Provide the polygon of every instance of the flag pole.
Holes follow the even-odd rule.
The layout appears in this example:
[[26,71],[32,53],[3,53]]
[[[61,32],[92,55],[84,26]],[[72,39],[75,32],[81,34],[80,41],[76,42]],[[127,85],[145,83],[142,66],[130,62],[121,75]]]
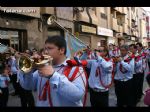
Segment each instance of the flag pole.
[[73,35],[75,34],[73,34],[65,28],[59,23],[55,20],[57,18],[54,16],[50,16],[48,20],[48,25],[50,21],[50,25],[51,24],[54,22],[56,24],[65,31],[69,33],[69,34],[75,38],[83,44],[87,46],[86,44],[76,37]]

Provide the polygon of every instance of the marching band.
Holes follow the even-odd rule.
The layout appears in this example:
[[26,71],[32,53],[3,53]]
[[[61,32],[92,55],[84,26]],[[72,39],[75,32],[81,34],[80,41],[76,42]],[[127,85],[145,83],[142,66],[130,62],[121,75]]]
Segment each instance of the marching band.
[[[26,53],[19,53],[10,47],[11,53],[8,59],[5,59],[5,65],[0,60],[0,106],[7,106],[9,91],[8,89],[9,81],[12,82],[16,94],[20,96],[22,106],[42,106],[46,107],[61,106],[85,106],[87,94],[89,88],[91,106],[109,107],[109,89],[114,85],[115,92],[117,99],[117,107],[129,106],[134,107],[140,101],[143,94],[143,85],[145,70],[150,68],[150,44],[145,50],[141,43],[139,43],[128,45],[123,45],[119,47],[111,44],[107,47],[100,46],[98,49],[91,50],[90,46],[75,53],[73,60],[67,57],[66,56],[66,42],[64,38],[57,36],[49,37],[49,38],[45,41],[45,45],[40,53],[34,49],[32,54],[29,49],[24,52]],[[44,54],[53,57],[52,64],[48,63],[41,64],[40,66],[34,67],[27,73],[23,72],[20,67],[18,63],[19,58],[23,55],[27,56],[33,59],[39,60],[43,61],[40,55]],[[31,91],[37,91],[37,96],[35,100]],[[22,65],[25,67],[27,65]],[[34,101],[36,102],[34,105]]]

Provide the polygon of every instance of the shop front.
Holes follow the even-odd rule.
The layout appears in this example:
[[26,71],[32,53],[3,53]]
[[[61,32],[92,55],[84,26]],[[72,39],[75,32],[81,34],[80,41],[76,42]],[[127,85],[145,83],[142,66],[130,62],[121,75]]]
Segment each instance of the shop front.
[[96,25],[94,25],[86,23],[81,23],[77,22],[76,24],[75,22],[75,34],[77,34],[79,35],[76,35],[77,37],[78,38],[86,44],[91,46],[89,47],[95,48],[95,46],[93,42],[92,41],[96,35],[97,33],[97,29]]
[[27,37],[24,35],[26,35],[26,31],[17,30],[7,29],[8,30],[4,29],[0,29],[0,43],[1,43],[7,46],[12,47],[18,51],[22,51],[22,50],[27,48],[28,44],[27,46]]
[[111,43],[113,43],[114,45],[115,41],[115,38],[113,36],[113,31],[109,29],[101,27],[98,26],[97,29],[97,35],[99,36],[99,40],[100,46],[106,46]]

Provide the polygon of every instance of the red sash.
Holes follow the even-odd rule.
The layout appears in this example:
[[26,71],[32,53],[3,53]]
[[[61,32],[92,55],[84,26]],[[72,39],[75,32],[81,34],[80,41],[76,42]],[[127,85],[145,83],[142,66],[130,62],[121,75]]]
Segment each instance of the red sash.
[[[73,81],[77,78],[76,76],[79,71],[79,67],[77,65],[74,72],[71,78],[68,77],[72,68],[73,67],[67,66],[64,70],[64,72],[63,72],[68,79],[68,80],[72,82]],[[85,93],[83,101],[83,107],[85,107],[87,98],[88,88],[88,78],[84,68],[83,66],[84,71],[83,72],[85,73],[86,81],[85,83],[82,77],[82,73],[79,73],[81,74],[77,77],[81,76],[82,80],[84,84],[85,89]]]
[[[38,96],[40,101],[46,101],[47,99],[47,95],[48,93],[48,98],[49,104],[52,108],[53,105],[51,97],[51,91],[50,86],[49,79],[47,80],[42,89],[41,88],[42,81],[42,77],[41,77],[39,89],[39,96]],[[61,67],[57,72],[63,68]],[[41,91],[41,92],[40,93],[40,91]],[[41,96],[41,94],[42,94],[42,95]]]
[[[47,92],[48,94],[48,98],[50,106],[52,107],[53,105],[51,97],[51,94],[49,93],[51,93],[49,80],[47,80],[45,84],[42,89],[42,90],[41,89],[42,78],[41,78],[39,91],[42,91],[42,92],[40,93],[39,94],[39,100],[41,100],[45,101],[47,98]],[[75,61],[71,60],[68,60],[68,61],[71,66],[67,66],[64,70],[63,73],[68,79],[68,80],[72,82],[73,81],[77,78],[76,76],[79,71],[79,66],[76,66],[75,70],[71,78],[68,77],[72,68],[73,68],[74,64],[72,63]],[[82,81],[83,81],[85,88],[85,93],[83,102],[83,106],[85,106],[87,97],[88,88],[88,84],[87,80],[88,82],[87,78],[88,80],[87,75],[85,71],[86,70],[82,71],[85,73],[86,79],[86,84],[84,81],[82,77]],[[83,60],[82,64],[84,63],[85,64],[88,62],[84,61]],[[79,76],[83,77],[82,76],[82,74],[81,72]],[[85,65],[81,65],[84,66],[85,66]],[[61,68],[58,70],[59,71]],[[41,93],[43,93],[42,94],[41,96]],[[84,70],[84,67],[83,68]]]
[[[132,59],[136,57],[135,56],[134,53],[132,56],[127,58],[127,59],[124,60],[124,62],[127,62],[129,64]],[[125,68],[124,69],[121,63],[119,67],[119,68],[122,73],[124,74],[128,72]]]
[[[110,88],[111,84],[112,85],[114,78],[114,72],[115,64],[113,62],[113,67],[112,76],[112,80],[110,84],[106,85],[103,83],[101,75],[101,68],[98,66],[96,70],[96,78],[99,74],[100,82],[100,83],[105,89]],[[104,58],[107,62],[111,60],[111,59],[108,58]]]

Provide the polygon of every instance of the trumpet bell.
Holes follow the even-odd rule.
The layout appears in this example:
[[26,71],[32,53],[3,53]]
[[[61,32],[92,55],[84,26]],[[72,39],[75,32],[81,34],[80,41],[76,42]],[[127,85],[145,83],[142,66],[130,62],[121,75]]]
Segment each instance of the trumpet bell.
[[27,56],[21,56],[18,61],[18,63],[19,69],[25,73],[29,73],[32,69],[33,68],[37,68],[41,66],[48,65],[52,65],[52,62],[53,58],[52,57],[47,55],[43,55],[44,57],[44,59],[40,60],[42,59],[36,60],[34,60],[30,58]]
[[56,20],[56,16],[53,15],[49,17],[47,21],[48,26],[49,25],[51,25],[55,22],[53,21]]
[[31,71],[33,65],[33,61],[32,63],[33,59],[32,61],[29,57],[25,56],[21,56],[18,61],[19,69],[23,71],[25,73],[27,73]]

